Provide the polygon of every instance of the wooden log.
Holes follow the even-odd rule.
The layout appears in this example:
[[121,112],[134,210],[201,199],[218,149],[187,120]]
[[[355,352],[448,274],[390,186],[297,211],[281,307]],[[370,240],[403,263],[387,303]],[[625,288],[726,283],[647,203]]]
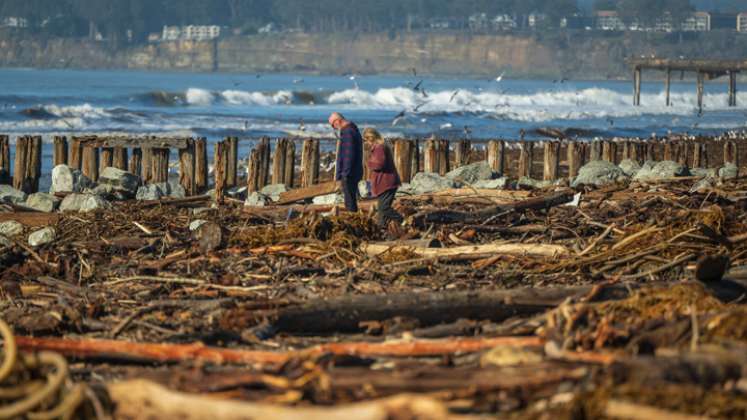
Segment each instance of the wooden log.
[[450,149],[448,140],[439,140],[439,147],[438,151],[439,155],[439,174],[442,176],[451,171],[450,156]]
[[488,163],[494,172],[500,174],[501,176],[505,176],[505,141],[500,141],[492,140],[488,142],[487,149],[487,159]]
[[30,139],[25,136],[16,138],[16,144],[13,171],[13,188],[28,193],[29,186],[26,179],[26,174],[27,170],[26,166],[28,163],[28,157],[30,146]]
[[296,148],[294,140],[289,140],[286,147],[285,166],[283,183],[289,189],[293,188],[294,184],[295,172],[295,162]]
[[53,213],[31,212],[12,212],[8,213],[0,213],[0,222],[13,221],[17,222],[29,227],[50,226],[54,226],[59,220],[59,214]]
[[519,178],[524,177],[531,177],[532,168],[533,164],[533,153],[534,143],[525,141],[519,143],[519,150],[518,173],[517,175]]
[[288,139],[279,139],[276,141],[272,164],[272,173],[271,184],[284,184],[286,160],[288,143]]
[[457,168],[470,164],[470,159],[472,147],[470,140],[462,139],[457,142],[455,148],[454,152],[455,158],[455,163],[454,167]]
[[552,141],[544,143],[544,167],[543,180],[548,181],[553,181],[557,180],[559,176],[560,158],[560,142]]
[[411,159],[410,164],[410,173],[412,179],[416,174],[420,172],[420,152],[419,141],[420,140],[416,139],[411,142],[411,151],[410,155]]
[[572,192],[563,192],[530,199],[509,204],[493,206],[482,210],[470,213],[446,210],[427,211],[416,214],[412,218],[413,225],[419,227],[424,227],[434,223],[440,224],[463,223],[483,223],[497,215],[510,212],[520,212],[528,210],[536,210],[547,209],[573,201],[574,195]]
[[82,155],[82,166],[81,170],[83,174],[95,182],[98,180],[99,172],[99,150],[97,147],[85,146],[84,145]]
[[270,180],[271,156],[271,147],[269,138],[266,137],[261,139],[259,144],[257,147],[260,152],[260,188],[261,188],[269,184]]
[[249,193],[259,191],[260,189],[260,171],[260,153],[255,147],[250,153],[247,171],[247,188]]
[[573,141],[568,143],[567,152],[568,171],[570,179],[571,178],[577,177],[580,169],[584,164],[583,148],[583,144],[578,142]]
[[496,255],[532,256],[551,257],[558,257],[570,254],[568,250],[565,246],[546,244],[497,244],[475,245],[446,248],[417,248],[405,246],[397,246],[373,244],[365,244],[360,249],[370,257],[375,257],[383,254],[387,252],[394,252],[405,251],[413,253],[423,258],[476,257],[484,257]]
[[64,164],[66,165],[68,161],[68,147],[67,138],[63,136],[54,136],[53,167]]
[[31,193],[35,193],[39,191],[39,183],[42,173],[42,163],[43,141],[41,136],[35,136],[31,138],[31,146],[29,150],[29,160],[26,168],[27,172],[27,179],[29,179],[31,184],[30,189]]
[[338,188],[338,183],[335,181],[331,181],[325,183],[313,185],[308,187],[291,190],[280,194],[279,201],[275,204],[280,205],[284,205],[294,203],[298,201],[301,201],[319,196],[331,194],[336,192]]
[[230,188],[238,186],[238,138],[234,137],[228,137],[225,142],[226,146],[226,187]]
[[208,188],[209,167],[207,153],[207,141],[205,137],[194,140],[195,167],[195,190],[197,194],[205,192]]
[[169,160],[170,150],[163,148],[153,148],[151,155],[151,183],[164,183],[169,181]]
[[124,147],[114,147],[113,150],[113,159],[112,166],[121,170],[128,171],[128,149]]
[[591,161],[602,160],[603,150],[603,146],[602,142],[597,140],[598,141],[593,141],[591,144],[590,156],[589,160]]
[[142,174],[141,176],[144,183],[151,183],[153,180],[152,168],[152,164],[153,148],[141,148],[141,168]]
[[12,179],[10,159],[10,141],[8,135],[0,135],[0,184],[12,184]]
[[225,159],[226,158],[225,143],[221,141],[214,144],[214,167],[215,201],[220,205],[224,204],[225,186],[225,170],[226,166]]
[[439,141],[430,139],[426,141],[424,148],[424,173],[439,173],[440,169],[439,160],[440,156],[438,151]]
[[602,155],[602,159],[613,164],[617,164],[617,143],[610,141],[603,142]]
[[[316,139],[308,139],[303,142],[302,161],[302,170],[301,187],[309,187],[317,184],[319,180],[320,162],[320,142]],[[259,179],[259,171],[257,174],[257,179]],[[259,154],[257,157],[259,163]]]
[[99,169],[99,173],[103,172],[105,168],[113,166],[113,148],[105,147],[100,149],[100,158],[99,162],[100,164]]
[[69,153],[69,161],[68,165],[73,169],[82,170],[82,160],[83,148],[81,143],[81,139],[73,137],[71,141]]
[[[394,141],[394,148],[393,159],[397,171],[402,182],[410,182],[413,174],[411,173],[412,165],[412,158],[411,154],[414,148],[411,140],[399,139]],[[387,148],[386,153],[391,153],[391,149]]]
[[738,146],[737,142],[731,141],[727,141],[723,147],[724,164],[733,164],[739,167],[738,154]]
[[137,174],[142,174],[143,169],[142,168],[142,150],[139,148],[132,148],[132,156],[128,163],[128,168],[130,173]]
[[708,168],[709,166],[707,152],[707,145],[702,143],[696,143],[693,148],[693,168]]
[[180,184],[185,190],[187,196],[192,196],[197,194],[195,175],[195,148],[194,141],[190,139],[186,148],[178,150],[180,169],[179,175],[180,177]]

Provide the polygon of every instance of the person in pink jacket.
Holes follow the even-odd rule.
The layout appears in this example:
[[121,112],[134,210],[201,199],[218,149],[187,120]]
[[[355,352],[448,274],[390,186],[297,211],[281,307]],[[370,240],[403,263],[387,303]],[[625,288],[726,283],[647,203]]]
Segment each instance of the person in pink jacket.
[[[401,185],[401,181],[395,166],[391,150],[385,143],[381,135],[375,129],[369,128],[364,131],[363,136],[365,142],[370,148],[370,154],[367,163],[369,171],[369,181],[371,185],[372,194],[378,198],[378,221],[381,226],[385,228],[389,228],[390,223],[393,222],[398,225],[403,221],[402,216],[396,211],[392,207],[398,189]],[[395,232],[398,229],[394,227]]]

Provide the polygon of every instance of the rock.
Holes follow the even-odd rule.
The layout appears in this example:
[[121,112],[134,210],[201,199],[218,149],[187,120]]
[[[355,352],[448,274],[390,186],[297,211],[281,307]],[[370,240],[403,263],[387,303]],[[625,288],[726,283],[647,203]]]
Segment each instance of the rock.
[[523,177],[518,180],[517,184],[519,188],[536,189],[541,189],[546,188],[553,185],[553,181],[546,181],[536,180],[529,177]]
[[337,204],[344,203],[344,199],[342,195],[334,193],[313,198],[312,202],[316,205],[333,205]]
[[574,188],[583,185],[593,185],[598,187],[612,184],[616,182],[625,180],[627,178],[622,169],[612,163],[601,160],[596,160],[588,163],[579,169],[579,174],[570,185]]
[[691,175],[704,178],[718,178],[718,169],[714,168],[691,168],[690,171]]
[[[174,182],[170,182],[165,184],[167,195],[171,198],[177,199],[186,198],[186,191],[184,187],[180,183]],[[164,188],[164,184],[160,184],[162,189]]]
[[59,165],[52,169],[52,183],[50,189],[50,193],[53,194],[57,192],[74,192],[79,193],[86,189],[90,189],[94,188],[96,184],[82,173],[81,170],[73,169],[66,165]]
[[718,170],[718,176],[723,179],[735,179],[738,175],[738,167],[732,163],[729,163]]
[[111,207],[109,203],[98,195],[90,194],[83,194],[73,193],[64,198],[59,208],[63,212],[67,211],[88,212]]
[[414,194],[424,194],[441,191],[455,187],[455,183],[452,179],[446,178],[434,173],[428,173],[420,172],[414,176],[410,183],[411,188]]
[[287,192],[287,187],[283,184],[274,184],[263,187],[260,192],[266,196],[270,197],[271,200],[275,202],[279,201],[281,193]]
[[625,159],[617,166],[623,171],[625,175],[631,177],[635,176],[640,169],[641,169],[641,165],[637,162],[633,160],[629,159]]
[[259,192],[254,191],[248,196],[245,201],[245,206],[252,207],[263,207],[267,205],[270,200],[269,197]]
[[648,165],[644,165],[638,172],[633,179],[639,181],[664,179],[684,176],[688,176],[689,174],[687,167],[676,162],[672,161],[662,161],[657,163],[649,169]]
[[25,204],[26,206],[42,212],[51,212],[55,211],[60,204],[60,199],[50,194],[44,193],[35,193],[28,196]]
[[223,239],[222,231],[219,225],[213,222],[205,222],[198,227],[193,233],[194,239],[198,241],[200,249],[203,253],[208,253],[216,250],[221,246]]
[[396,197],[401,197],[410,196],[415,194],[415,192],[410,183],[403,183],[399,188],[397,192]]
[[198,219],[193,221],[192,221],[189,226],[189,230],[193,232],[197,230],[199,228],[204,224],[208,222],[206,220]]
[[494,178],[494,172],[486,160],[479,162],[463,166],[453,170],[446,174],[446,178],[454,181],[472,184],[481,180],[490,180]]
[[369,181],[361,180],[358,185],[359,196],[362,198],[369,198],[373,195]]
[[27,197],[26,193],[22,191],[16,189],[9,185],[0,185],[0,202],[4,203],[13,204],[23,204]]
[[164,191],[161,186],[164,184],[148,184],[142,186],[138,188],[136,195],[136,199],[142,201],[160,200],[160,199],[168,194],[168,191]]
[[99,180],[100,185],[109,185],[113,191],[121,191],[131,196],[135,195],[141,183],[141,177],[120,169],[112,167],[106,167],[100,175]]
[[29,245],[33,247],[38,247],[53,242],[56,238],[56,233],[55,229],[51,227],[48,227],[34,232],[29,236],[28,241]]
[[0,235],[8,237],[13,237],[19,235],[24,232],[24,227],[21,223],[14,221],[8,221],[0,223]]
[[509,181],[507,177],[497,178],[499,179],[487,180],[482,180],[475,182],[472,186],[477,189],[505,189],[509,186]]
[[245,200],[247,197],[248,188],[245,186],[241,187],[234,187],[227,190],[226,193],[229,197],[239,200]]

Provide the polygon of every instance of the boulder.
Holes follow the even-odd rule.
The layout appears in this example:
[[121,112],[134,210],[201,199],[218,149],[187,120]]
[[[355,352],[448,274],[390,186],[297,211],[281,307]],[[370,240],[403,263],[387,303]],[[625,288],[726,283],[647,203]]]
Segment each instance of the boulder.
[[23,204],[27,197],[26,193],[22,191],[16,189],[9,185],[0,185],[0,202],[4,203],[13,204]]
[[738,174],[738,168],[734,163],[729,163],[718,170],[718,176],[723,179],[732,179],[737,178]]
[[641,165],[637,162],[633,160],[629,159],[625,159],[617,166],[623,171],[625,175],[631,177],[635,176],[640,169],[641,169]]
[[197,220],[192,221],[189,226],[189,230],[193,232],[200,228],[203,224],[208,223],[206,220],[197,219]]
[[403,183],[399,188],[397,192],[396,197],[401,197],[414,195],[416,193],[415,192],[410,183]]
[[334,193],[313,198],[312,202],[316,205],[333,205],[337,204],[344,203],[344,199],[342,195]]
[[573,188],[583,185],[593,185],[598,187],[607,185],[628,179],[622,169],[612,163],[601,160],[596,160],[588,163],[580,168],[578,176],[573,181],[571,185]]
[[685,166],[673,161],[663,161],[658,162],[649,169],[649,165],[644,164],[644,166],[638,172],[633,179],[639,181],[665,179],[684,176],[689,176],[689,171],[686,166]]
[[270,199],[269,197],[259,192],[254,191],[248,196],[245,201],[245,206],[252,207],[264,207],[269,203]]
[[691,175],[704,178],[718,178],[718,169],[714,168],[691,168],[690,171]]
[[446,178],[447,178],[453,181],[462,182],[468,184],[472,184],[481,180],[489,180],[494,178],[493,170],[487,161],[479,162],[459,167],[446,174]]
[[56,232],[54,228],[50,227],[47,227],[36,231],[30,234],[28,238],[28,244],[33,247],[37,247],[48,244],[52,242],[56,239]]
[[99,184],[111,186],[113,191],[122,191],[131,196],[135,195],[141,183],[141,178],[138,176],[126,171],[112,167],[106,167],[99,177]]
[[532,178],[524,176],[518,180],[517,184],[519,188],[530,189],[541,189],[546,188],[553,185],[553,181],[548,181],[536,180]]
[[288,191],[285,184],[274,184],[263,187],[260,192],[266,196],[270,197],[272,201],[276,202],[280,200],[280,194]]
[[490,180],[481,180],[476,182],[471,185],[477,189],[504,189],[508,188],[509,184],[509,179],[506,177],[501,177],[501,178]]
[[13,237],[19,235],[24,232],[24,227],[21,223],[14,221],[8,221],[0,223],[0,235],[8,237]]
[[410,187],[414,194],[424,194],[441,191],[455,187],[455,182],[451,179],[439,175],[434,173],[428,173],[420,172],[414,176],[410,183]]
[[136,193],[136,200],[143,201],[159,200],[163,197],[168,195],[168,190],[164,191],[161,187],[165,184],[147,184],[139,187]]
[[[179,199],[186,197],[186,191],[184,187],[180,183],[174,182],[170,182],[165,185],[167,189],[167,194],[170,198]],[[162,188],[163,190],[163,184],[161,184]]]
[[74,192],[79,193],[86,189],[90,189],[94,188],[96,184],[82,173],[80,170],[70,168],[69,166],[63,164],[55,167],[52,171],[52,181],[50,189],[50,193],[53,194],[59,192]]
[[45,193],[35,193],[28,196],[25,204],[26,206],[42,212],[47,212],[47,213],[55,211],[60,204],[61,200],[53,195]]
[[96,211],[94,210],[109,208],[110,204],[98,195],[90,194],[83,194],[73,193],[64,198],[60,206],[60,211],[67,212],[65,211],[85,212]]

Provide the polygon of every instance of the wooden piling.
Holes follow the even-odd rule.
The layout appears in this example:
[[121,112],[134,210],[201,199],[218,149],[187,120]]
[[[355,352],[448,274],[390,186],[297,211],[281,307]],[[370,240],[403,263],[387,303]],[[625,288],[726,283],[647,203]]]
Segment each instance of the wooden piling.
[[448,140],[439,140],[439,147],[438,151],[439,155],[439,175],[444,176],[451,170],[450,157],[450,149]]
[[221,141],[216,143],[214,147],[214,167],[215,199],[217,204],[222,205],[224,202],[225,186],[226,188],[225,170],[227,162],[225,162],[227,153],[225,142]]
[[0,184],[12,184],[10,168],[11,168],[10,159],[10,138],[6,135],[0,135]]
[[[310,187],[318,183],[319,179],[320,166],[320,142],[316,139],[308,139],[303,142],[302,161],[301,187]],[[258,152],[256,157],[257,173],[256,177],[258,186],[259,184],[259,175],[260,157]]]
[[657,160],[657,145],[655,141],[649,141],[645,143],[644,161],[652,161],[652,162]]
[[192,196],[196,194],[195,163],[196,162],[195,155],[195,144],[193,139],[187,139],[187,147],[183,149],[179,149],[179,158],[180,170],[179,174],[180,184],[185,190],[187,196]]
[[286,148],[285,164],[284,175],[284,180],[283,182],[286,186],[289,189],[293,188],[294,184],[295,170],[295,158],[296,148],[294,140],[288,140]]
[[554,141],[549,141],[544,143],[544,165],[543,180],[548,181],[553,181],[557,180],[559,176],[560,156],[560,142]]
[[420,154],[419,139],[414,139],[411,144],[410,163],[410,174],[412,179],[420,170]]
[[610,141],[604,141],[602,149],[602,159],[608,162],[615,164],[617,163],[616,154],[617,156],[617,143]]
[[739,167],[738,154],[738,143],[734,141],[727,141],[724,145],[724,165],[729,164],[733,164]]
[[73,137],[70,144],[68,165],[73,169],[82,170],[82,159],[83,149],[81,141],[79,138]]
[[666,141],[664,144],[663,160],[666,161],[674,161],[675,159],[675,153],[674,149],[675,147],[673,143],[674,142]]
[[141,176],[143,183],[151,183],[153,180],[152,167],[152,163],[153,149],[149,147],[145,147],[141,149]]
[[63,136],[54,136],[53,143],[54,141],[53,160],[53,167],[64,164],[66,165],[68,161],[68,147],[67,138]]
[[633,78],[634,82],[634,95],[633,106],[640,106],[641,90],[642,72],[641,67],[635,67],[634,72]]
[[457,142],[454,152],[455,156],[455,163],[454,167],[457,168],[469,164],[472,146],[471,145],[471,141],[463,139]]
[[707,145],[702,143],[696,143],[693,148],[693,159],[692,168],[708,168],[709,164],[708,163],[707,149]]
[[590,155],[589,160],[592,161],[602,160],[603,148],[602,142],[597,140],[591,143],[590,150]]
[[112,166],[118,169],[126,171],[128,170],[128,149],[125,147],[113,147],[113,159]]
[[686,141],[679,143],[677,150],[677,161],[679,164],[687,167],[689,159],[691,146],[690,142]]
[[238,184],[238,138],[234,137],[229,137],[225,139],[226,157],[226,187],[229,188],[236,187]]
[[569,178],[573,178],[577,176],[581,167],[584,165],[584,161],[583,144],[579,142],[572,141],[568,143],[567,150],[567,157]]
[[[259,186],[260,182],[260,154],[259,149],[255,148],[251,150],[248,163],[247,174],[247,188],[249,193],[258,191],[262,188]],[[302,178],[302,184],[304,182]]]
[[131,158],[128,163],[128,168],[130,173],[137,174],[142,174],[143,169],[142,168],[142,150],[139,148],[132,148],[132,154]]
[[272,163],[272,173],[271,184],[284,184],[285,178],[285,166],[287,153],[288,141],[287,139],[276,139],[275,148]]
[[86,146],[84,145],[82,150],[81,161],[81,170],[83,174],[94,182],[98,181],[99,173],[99,148],[92,146]]
[[100,151],[100,160],[99,173],[103,172],[105,168],[113,166],[113,148],[107,147],[102,147]]
[[518,175],[517,173],[518,178],[525,177],[531,177],[531,173],[533,161],[533,153],[534,143],[525,141],[519,142],[519,146]]
[[412,177],[412,154],[414,147],[413,141],[402,139],[398,139],[394,141],[393,148],[393,159],[398,173],[402,182],[410,182]]
[[263,137],[257,146],[257,150],[260,152],[259,184],[260,189],[269,184],[270,180],[271,156],[271,150],[270,139],[267,137]]
[[43,141],[41,136],[35,136],[31,138],[31,146],[29,158],[29,162],[27,166],[27,178],[30,179],[31,185],[31,192],[35,193],[39,191],[39,183],[42,173],[42,163]]
[[153,148],[151,151],[151,183],[165,183],[169,181],[169,155],[170,150],[166,148]]
[[200,194],[207,190],[209,181],[208,180],[209,169],[207,153],[207,141],[205,137],[194,140],[195,158],[195,163],[194,167],[195,173],[195,193]]
[[440,173],[439,157],[440,159],[439,150],[439,141],[430,139],[426,141],[424,148],[424,173]]
[[490,140],[487,145],[486,158],[489,165],[494,172],[503,176],[505,169],[505,148],[506,146],[504,141],[496,140]]

